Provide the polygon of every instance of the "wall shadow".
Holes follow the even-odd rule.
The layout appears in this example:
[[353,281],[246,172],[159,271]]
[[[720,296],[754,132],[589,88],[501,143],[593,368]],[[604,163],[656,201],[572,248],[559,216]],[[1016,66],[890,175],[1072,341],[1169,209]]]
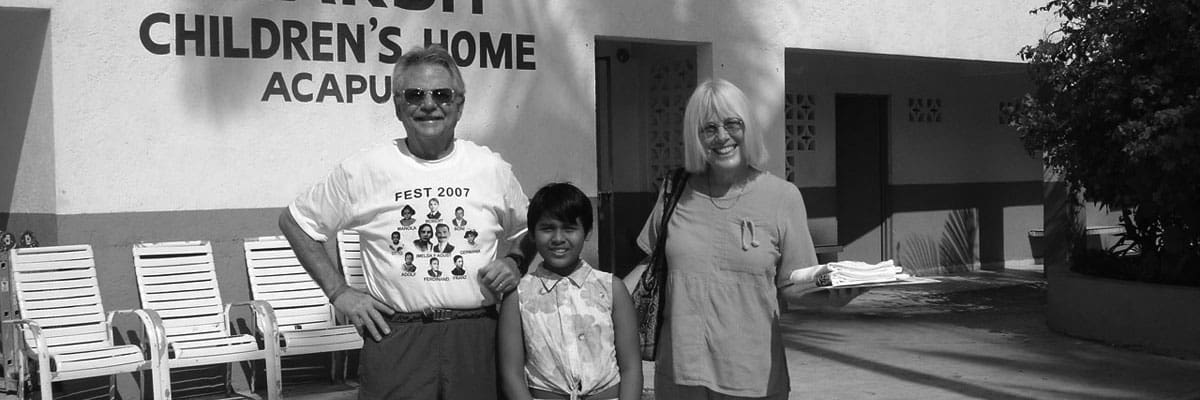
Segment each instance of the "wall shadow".
[[29,124],[36,86],[46,44],[49,15],[49,10],[41,10],[17,8],[0,8],[0,37],[23,39],[0,41],[0,70],[6,71],[0,77],[0,122],[0,230],[5,230],[9,222],[14,199],[17,176]]

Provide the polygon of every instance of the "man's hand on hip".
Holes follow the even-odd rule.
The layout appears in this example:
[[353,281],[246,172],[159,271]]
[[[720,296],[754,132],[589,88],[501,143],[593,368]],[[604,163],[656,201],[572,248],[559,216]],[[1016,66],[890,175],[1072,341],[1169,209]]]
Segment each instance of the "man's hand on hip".
[[369,333],[376,342],[381,341],[384,336],[390,334],[390,329],[387,322],[387,317],[394,313],[393,309],[364,292],[353,288],[348,288],[333,300],[334,307],[348,319],[357,329],[362,334]]
[[502,294],[510,292],[516,288],[521,275],[516,264],[516,261],[508,257],[504,257],[493,261],[479,270],[479,275],[482,283],[497,294]]

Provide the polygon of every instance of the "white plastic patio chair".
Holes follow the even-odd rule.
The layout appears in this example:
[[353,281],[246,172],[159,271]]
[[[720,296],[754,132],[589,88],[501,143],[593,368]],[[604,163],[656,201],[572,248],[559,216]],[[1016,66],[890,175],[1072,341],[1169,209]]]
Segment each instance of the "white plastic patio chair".
[[[98,286],[93,251],[90,245],[71,245],[14,249],[10,251],[12,270],[12,285],[23,319],[3,321],[4,325],[16,326],[17,343],[4,343],[5,347],[14,346],[17,354],[17,398],[26,399],[27,378],[36,374],[41,400],[53,399],[52,382],[110,375],[109,398],[114,397],[116,389],[115,375],[123,373],[140,374],[144,371],[151,371],[151,380],[134,379],[140,384],[144,398],[147,383],[152,383],[153,399],[170,399],[169,387],[157,384],[166,371],[161,363],[166,352],[161,322],[152,310],[121,310],[104,313]],[[114,322],[121,322],[119,332],[130,332],[125,319],[140,322],[135,331],[139,337],[128,340],[139,344],[117,344],[113,337]]]
[[[259,340],[278,337],[273,309],[267,302],[255,300],[226,304],[222,301],[216,276],[211,244],[206,241],[185,242],[141,243],[134,245],[132,250],[141,303],[144,308],[156,310],[161,317],[168,343],[164,384],[170,384],[171,370],[197,366],[226,364],[225,394],[235,393],[229,371],[229,363],[241,364],[243,368],[251,366],[255,360],[263,360],[265,367],[267,400],[280,399],[281,385],[278,340]],[[234,333],[231,329],[230,309],[234,307],[249,307],[253,313],[254,325],[247,326],[255,332]],[[250,367],[246,371],[251,392],[255,386],[256,373]],[[248,397],[257,397],[250,393],[236,393]]]
[[352,287],[361,290],[366,291],[367,289],[363,266],[363,262],[360,247],[360,239],[357,232],[346,230],[337,232],[337,251],[343,274],[348,284]]
[[[324,293],[301,265],[286,238],[282,236],[272,236],[247,239],[243,242],[252,298],[269,302],[274,310],[279,334],[280,356],[329,352],[331,357],[330,376],[332,381],[337,381],[338,359],[346,360],[341,351],[361,349],[364,341],[353,325],[338,325],[335,310]],[[345,365],[341,365],[341,371],[345,372]]]

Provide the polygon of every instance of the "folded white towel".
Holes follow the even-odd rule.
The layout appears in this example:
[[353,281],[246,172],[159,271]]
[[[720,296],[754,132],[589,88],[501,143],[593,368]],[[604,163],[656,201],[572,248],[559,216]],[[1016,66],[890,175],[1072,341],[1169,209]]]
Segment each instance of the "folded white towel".
[[873,283],[890,282],[904,279],[909,276],[903,273],[903,269],[895,265],[893,260],[888,260],[875,264],[870,264],[858,261],[839,261],[804,269],[793,271],[790,277],[793,283],[810,283],[815,286],[827,287],[833,287]]

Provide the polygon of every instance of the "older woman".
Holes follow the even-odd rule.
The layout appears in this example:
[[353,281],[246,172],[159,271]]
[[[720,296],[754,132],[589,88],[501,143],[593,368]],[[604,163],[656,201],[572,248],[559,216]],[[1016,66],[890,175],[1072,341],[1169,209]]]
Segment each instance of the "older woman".
[[[808,226],[805,205],[798,187],[765,171],[767,153],[761,131],[754,121],[745,94],[734,85],[722,79],[702,82],[688,101],[684,117],[685,169],[691,174],[668,224],[665,252],[668,266],[664,322],[657,349],[654,385],[656,397],[665,399],[788,398],[789,379],[778,321],[780,310],[778,302],[779,288],[788,285],[792,272],[807,268],[796,276],[811,276],[820,270]],[[662,209],[662,195],[638,237],[639,246],[649,254],[659,232]]]

